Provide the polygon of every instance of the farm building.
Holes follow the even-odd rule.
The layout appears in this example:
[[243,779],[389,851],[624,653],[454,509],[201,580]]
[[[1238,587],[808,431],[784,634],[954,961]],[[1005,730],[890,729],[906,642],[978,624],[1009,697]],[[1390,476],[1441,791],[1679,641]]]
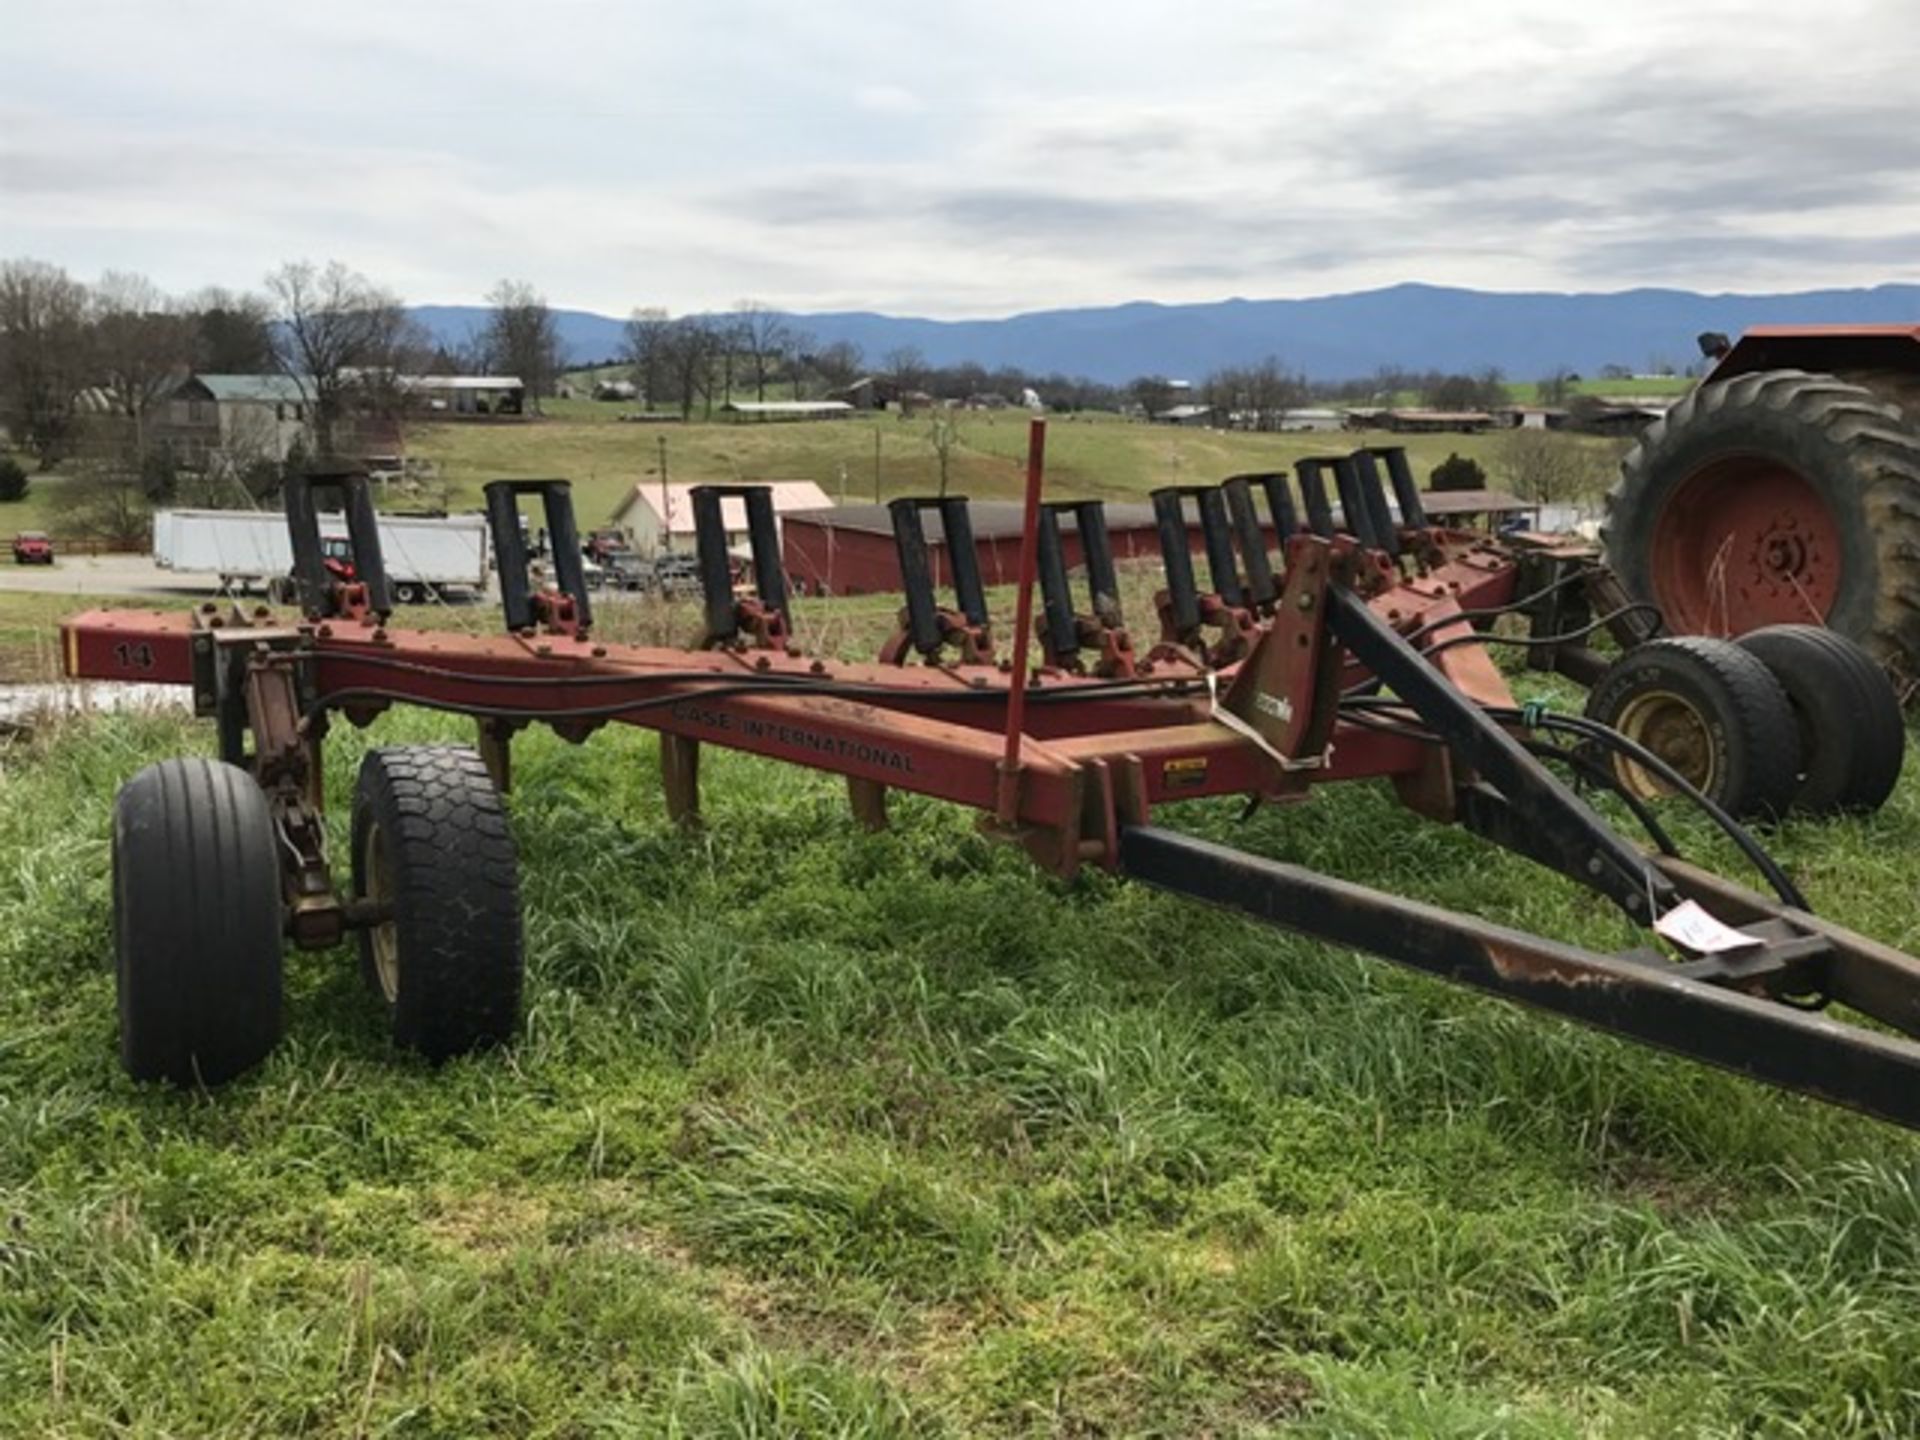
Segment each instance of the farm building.
[[1340,430],[1345,422],[1342,413],[1333,409],[1315,408],[1292,408],[1278,411],[1276,428],[1282,432],[1330,432]]
[[413,407],[436,420],[525,418],[526,385],[517,377],[490,375],[457,375],[453,376],[402,376],[397,379],[398,387]]
[[1523,405],[1498,408],[1494,413],[1497,424],[1511,428],[1528,429],[1564,429],[1568,420],[1568,411],[1560,407]]
[[[650,556],[664,549],[692,551],[695,541],[695,523],[690,484],[641,483],[634,486],[610,517],[610,525],[625,532],[635,552]],[[776,523],[783,523],[793,512],[831,510],[831,500],[819,486],[809,481],[772,482],[770,486]],[[721,507],[730,546],[745,543],[747,536],[744,504],[736,499],[724,499]]]
[[1154,413],[1149,417],[1153,423],[1187,426],[1206,426],[1215,423],[1217,413],[1215,407],[1196,403],[1175,405]]
[[[783,563],[791,580],[811,594],[866,594],[898,592],[901,580],[890,510],[883,504],[861,504],[787,513],[783,531]],[[1017,580],[1024,508],[1012,501],[978,501],[970,503],[969,514],[981,576],[987,586],[1013,584]],[[1160,549],[1152,505],[1138,502],[1107,502],[1105,512],[1114,560],[1159,559]],[[935,585],[950,584],[945,534],[937,511],[927,510],[921,515]],[[1082,563],[1083,557],[1073,517],[1061,515],[1062,544],[1069,569]],[[1198,518],[1189,516],[1189,543],[1196,553],[1204,549]],[[1274,539],[1270,525],[1265,529],[1269,545]]]
[[179,379],[155,404],[148,421],[149,441],[168,449],[180,463],[193,467],[203,466],[215,452],[248,459],[258,457],[283,462],[296,443],[307,439],[310,402],[301,383],[286,375],[187,374]]
[[1481,433],[1493,427],[1495,418],[1486,411],[1448,411],[1417,409],[1394,409],[1386,412],[1381,420],[1387,430],[1397,433]]
[[899,399],[901,388],[897,382],[885,377],[863,376],[842,387],[827,391],[827,399],[845,403],[858,410],[881,410]]
[[1670,397],[1601,397],[1595,403],[1582,405],[1573,417],[1581,429],[1594,434],[1633,438],[1654,421],[1664,417],[1672,402]]
[[720,407],[723,414],[736,421],[795,421],[826,420],[850,418],[854,413],[854,406],[844,401],[729,401]]

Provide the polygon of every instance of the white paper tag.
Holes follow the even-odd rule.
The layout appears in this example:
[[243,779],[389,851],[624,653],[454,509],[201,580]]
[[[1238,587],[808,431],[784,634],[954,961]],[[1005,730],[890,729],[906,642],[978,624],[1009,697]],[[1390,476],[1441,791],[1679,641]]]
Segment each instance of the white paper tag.
[[1695,900],[1688,899],[1657,919],[1653,927],[1656,932],[1679,946],[1699,954],[1717,954],[1761,945],[1761,941],[1723,923],[1703,909]]

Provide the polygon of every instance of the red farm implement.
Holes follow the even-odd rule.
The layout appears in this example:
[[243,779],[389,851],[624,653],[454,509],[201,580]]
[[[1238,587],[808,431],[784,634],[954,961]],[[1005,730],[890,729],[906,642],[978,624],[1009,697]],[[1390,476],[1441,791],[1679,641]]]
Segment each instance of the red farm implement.
[[[257,1064],[279,1037],[281,947],[326,948],[357,931],[365,970],[389,1002],[396,1039],[435,1058],[505,1038],[515,1030],[522,958],[513,844],[502,804],[516,731],[541,723],[576,741],[610,722],[657,731],[668,813],[696,815],[702,748],[717,745],[844,775],[859,820],[882,825],[893,789],[955,801],[1058,875],[1091,865],[1910,1126],[1920,1126],[1920,1044],[1822,1013],[1830,1002],[1920,1034],[1920,962],[1819,918],[1729,812],[1787,808],[1823,764],[1833,775],[1814,808],[1878,803],[1897,770],[1902,732],[1864,744],[1799,725],[1769,665],[1727,640],[1657,640],[1658,617],[1628,601],[1588,548],[1548,536],[1490,536],[1429,525],[1402,451],[1367,451],[1153,496],[1166,573],[1153,640],[1128,636],[1099,503],[1041,501],[1042,426],[1035,422],[1012,658],[1002,660],[960,500],[893,503],[906,606],[881,661],[850,664],[795,648],[770,498],[759,486],[696,489],[705,636],[689,648],[643,648],[597,640],[566,482],[497,482],[487,487],[506,632],[489,637],[396,629],[365,479],[320,476],[287,492],[303,623],[279,627],[262,613],[90,611],[64,627],[72,675],[185,684],[217,727],[222,761],[164,761],[129,781],[115,809],[115,895],[123,1061],[136,1076],[215,1083]],[[1609,954],[1516,930],[1165,829],[1176,802],[1218,796],[1298,803],[1320,786],[1383,777],[1418,815],[1462,826],[1598,892],[1645,932],[1635,947]],[[334,716],[359,724],[399,704],[453,712],[477,722],[478,747],[389,747],[368,753],[355,794],[349,883],[338,883],[323,841],[320,751]],[[1620,726],[1518,706],[1487,648],[1498,616],[1526,618],[1528,663],[1607,690]],[[1757,894],[1680,860],[1647,800],[1676,791],[1703,805],[1744,847],[1776,893]],[[1859,653],[1786,641],[1785,677],[1815,665],[1883,722],[1891,687]],[[327,571],[318,541],[316,494],[342,494],[354,550],[351,582]],[[1651,853],[1622,837],[1556,770],[1617,791],[1656,842]],[[739,595],[719,511],[723,497],[745,500],[757,589]],[[527,495],[544,505],[557,583],[533,588],[518,510]],[[920,518],[940,509],[954,594],[935,595]],[[1077,529],[1090,599],[1076,604],[1060,540],[1064,524]],[[1611,664],[1584,641],[1605,627],[1625,652]],[[1196,517],[1211,587],[1200,588],[1190,538]]]

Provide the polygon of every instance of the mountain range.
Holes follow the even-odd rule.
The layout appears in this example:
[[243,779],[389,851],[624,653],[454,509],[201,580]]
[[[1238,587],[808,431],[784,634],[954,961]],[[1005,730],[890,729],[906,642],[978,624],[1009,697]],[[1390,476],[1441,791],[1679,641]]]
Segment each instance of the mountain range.
[[[1382,367],[1467,373],[1497,366],[1510,379],[1527,381],[1561,368],[1588,375],[1611,363],[1636,371],[1685,366],[1698,357],[1694,337],[1705,330],[1733,333],[1759,323],[1920,323],[1920,284],[1773,294],[1707,294],[1675,289],[1639,289],[1607,293],[1493,292],[1410,283],[1368,291],[1311,298],[1168,304],[1133,302],[1105,307],[1035,311],[1002,318],[948,321],[860,312],[793,313],[786,318],[822,345],[843,340],[858,345],[872,365],[897,348],[913,346],[933,366],[973,361],[989,368],[1012,366],[1032,374],[1058,373],[1117,383],[1147,374],[1198,380],[1217,368],[1273,357],[1319,381],[1366,376]],[[585,311],[555,311],[570,364],[614,359],[622,352],[623,320]],[[427,305],[411,312],[440,341],[457,346],[484,324],[485,307]]]

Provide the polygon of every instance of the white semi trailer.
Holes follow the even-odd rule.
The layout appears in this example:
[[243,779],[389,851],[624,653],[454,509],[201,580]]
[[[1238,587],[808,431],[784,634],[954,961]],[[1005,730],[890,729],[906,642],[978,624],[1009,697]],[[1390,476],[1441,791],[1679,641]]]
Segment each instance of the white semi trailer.
[[[245,591],[257,585],[279,590],[291,578],[293,559],[286,518],[278,512],[177,509],[156,512],[153,518],[153,559],[162,570],[216,576],[221,589]],[[380,516],[378,527],[382,553],[395,601],[415,604],[438,595],[485,591],[490,569],[489,538],[485,517],[476,514],[444,517]],[[346,558],[347,530],[343,514],[320,515],[321,542],[333,558]]]

